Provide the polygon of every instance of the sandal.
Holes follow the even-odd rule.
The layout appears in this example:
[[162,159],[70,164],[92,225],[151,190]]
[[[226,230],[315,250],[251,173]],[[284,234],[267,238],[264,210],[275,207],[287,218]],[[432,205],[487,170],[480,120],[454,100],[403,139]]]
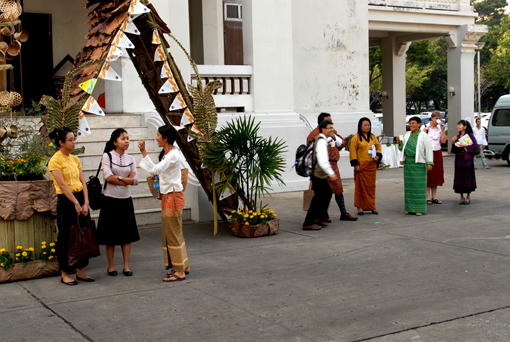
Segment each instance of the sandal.
[[439,199],[433,199],[431,202],[435,204],[441,204],[444,202],[437,200]]
[[163,280],[164,282],[181,281],[186,279],[186,277],[179,277],[175,274],[173,274],[168,277],[169,278],[164,278]]
[[[175,271],[171,271],[166,274],[169,275],[169,276],[175,274]],[[189,271],[184,271],[184,272],[187,276],[190,272],[190,269]]]
[[427,205],[432,205],[433,201],[434,200],[427,200]]

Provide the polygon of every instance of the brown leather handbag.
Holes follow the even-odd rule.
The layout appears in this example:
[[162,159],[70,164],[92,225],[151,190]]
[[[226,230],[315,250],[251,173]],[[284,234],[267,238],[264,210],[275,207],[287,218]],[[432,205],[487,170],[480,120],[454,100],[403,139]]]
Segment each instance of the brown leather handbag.
[[100,254],[99,245],[97,239],[96,225],[94,220],[92,220],[82,215],[78,215],[77,220],[77,225],[72,225],[71,230],[69,247],[68,258],[68,266],[74,266],[81,260],[99,256]]

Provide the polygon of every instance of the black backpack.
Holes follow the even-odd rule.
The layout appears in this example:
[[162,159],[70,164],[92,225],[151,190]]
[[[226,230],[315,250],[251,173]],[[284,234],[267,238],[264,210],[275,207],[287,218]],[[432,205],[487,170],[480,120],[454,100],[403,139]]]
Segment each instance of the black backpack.
[[[86,183],[88,192],[89,205],[93,210],[97,210],[101,209],[103,202],[104,195],[102,190],[106,189],[107,184],[106,180],[103,188],[98,177],[101,167],[102,162],[100,162],[96,175],[97,176],[90,176],[88,182]],[[110,167],[112,167],[112,158],[111,154],[107,151],[110,161]]]
[[317,136],[307,145],[300,145],[296,151],[296,160],[294,165],[296,169],[297,174],[303,177],[309,177],[313,174],[317,161],[314,157],[315,153],[315,144],[318,139],[325,139],[321,136]]

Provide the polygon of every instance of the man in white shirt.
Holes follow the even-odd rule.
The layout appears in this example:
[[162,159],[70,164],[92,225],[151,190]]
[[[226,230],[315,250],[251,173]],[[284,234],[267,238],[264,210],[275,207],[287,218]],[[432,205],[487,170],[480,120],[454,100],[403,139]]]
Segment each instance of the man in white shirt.
[[[488,166],[483,152],[485,148],[488,144],[486,138],[486,132],[485,128],[481,125],[481,121],[479,117],[475,120],[476,125],[473,129],[473,133],[476,139],[478,144],[480,147],[480,156],[482,160],[483,165],[485,169],[490,169],[490,167]],[[476,156],[474,159],[474,164],[476,170]]]
[[316,163],[314,171],[311,177],[313,188],[315,193],[303,224],[303,230],[319,230],[322,228],[318,225],[314,224],[314,220],[322,220],[326,217],[332,195],[331,189],[327,180],[336,180],[338,176],[335,173],[329,162],[327,139],[334,136],[334,130],[332,122],[324,119],[319,125],[320,134],[315,139],[315,157]]

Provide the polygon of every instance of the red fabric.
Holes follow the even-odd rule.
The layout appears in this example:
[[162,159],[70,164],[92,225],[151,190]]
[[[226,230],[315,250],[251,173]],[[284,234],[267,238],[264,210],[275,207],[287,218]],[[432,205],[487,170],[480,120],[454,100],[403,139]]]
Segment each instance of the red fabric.
[[354,205],[358,208],[365,210],[376,210],[375,197],[376,199],[376,182],[377,162],[359,162],[360,171],[355,171],[354,175],[355,177],[355,190]]
[[444,177],[443,158],[441,149],[433,152],[433,159],[434,165],[431,171],[428,171],[427,176],[427,187],[431,187],[442,186],[444,183]]

